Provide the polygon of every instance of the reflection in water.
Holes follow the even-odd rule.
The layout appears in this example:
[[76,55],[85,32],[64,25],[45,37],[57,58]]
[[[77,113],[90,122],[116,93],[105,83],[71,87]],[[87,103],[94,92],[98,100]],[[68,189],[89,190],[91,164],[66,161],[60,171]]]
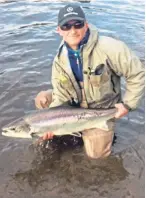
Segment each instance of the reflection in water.
[[14,173],[13,178],[18,186],[23,184],[24,182],[29,184],[33,190],[40,186],[44,185],[44,183],[49,183],[48,191],[55,187],[59,187],[59,189],[63,188],[65,189],[66,184],[72,186],[72,188],[76,188],[80,186],[81,189],[91,187],[98,191],[99,186],[101,187],[105,185],[110,185],[121,181],[128,177],[128,173],[123,166],[123,161],[121,157],[111,156],[106,159],[94,160],[88,159],[85,155],[81,154],[81,148],[77,148],[73,150],[62,150],[58,149],[50,151],[42,150],[36,152],[35,157],[32,163],[32,168],[28,170],[24,171],[25,170],[19,170],[15,175]]

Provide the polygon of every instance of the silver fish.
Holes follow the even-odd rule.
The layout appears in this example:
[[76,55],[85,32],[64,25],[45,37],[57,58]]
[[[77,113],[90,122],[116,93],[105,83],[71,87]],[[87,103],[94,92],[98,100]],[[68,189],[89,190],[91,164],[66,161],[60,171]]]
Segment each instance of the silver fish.
[[55,135],[75,135],[80,133],[77,133],[86,129],[95,128],[99,127],[98,126],[100,122],[101,123],[113,118],[116,112],[116,108],[108,109],[87,109],[75,107],[67,106],[58,106],[60,107],[55,107],[47,109],[33,111],[29,114],[10,123],[2,128],[2,135],[6,136],[23,138],[42,137],[45,133],[50,131],[51,132]]

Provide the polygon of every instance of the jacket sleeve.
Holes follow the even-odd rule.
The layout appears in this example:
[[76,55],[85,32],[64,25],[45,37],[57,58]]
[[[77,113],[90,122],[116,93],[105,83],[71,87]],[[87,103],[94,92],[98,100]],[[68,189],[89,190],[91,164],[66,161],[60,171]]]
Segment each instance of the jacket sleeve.
[[125,78],[126,82],[126,88],[125,93],[123,97],[123,102],[127,105],[132,109],[134,109],[137,107],[144,92],[145,80],[144,67],[138,57],[128,48],[126,44],[120,41],[115,41],[117,42],[115,47],[113,51],[116,50],[111,56],[113,59],[112,63],[113,69],[117,75],[122,76]]
[[70,98],[66,90],[62,86],[60,82],[61,81],[60,76],[61,71],[62,73],[61,69],[58,64],[54,61],[53,63],[52,70],[52,75],[51,80],[53,88],[52,101],[49,107],[53,107],[62,105],[69,102],[70,100]]

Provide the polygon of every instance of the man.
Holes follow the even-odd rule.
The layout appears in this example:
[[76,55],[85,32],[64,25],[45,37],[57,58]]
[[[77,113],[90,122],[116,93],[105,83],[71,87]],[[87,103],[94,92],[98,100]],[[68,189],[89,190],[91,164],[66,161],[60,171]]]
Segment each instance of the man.
[[[52,72],[52,78],[53,92],[47,91],[43,91],[38,94],[35,100],[36,108],[45,108],[57,106],[64,104],[64,103],[77,104],[85,108],[104,108],[117,107],[117,112],[114,118],[120,118],[126,115],[130,110],[134,110],[138,105],[141,98],[144,87],[144,69],[138,57],[132,53],[130,49],[122,42],[109,37],[99,36],[97,30],[87,23],[84,12],[79,6],[73,5],[68,5],[59,10],[57,31],[63,39],[53,63]],[[110,154],[114,131],[114,122],[110,120],[99,126],[99,128],[83,131],[82,134],[86,152],[88,156],[94,158],[105,157]],[[120,79],[122,75],[126,81],[126,91],[124,97],[121,99],[121,90]],[[45,133],[43,138],[48,139],[53,137],[53,134]]]

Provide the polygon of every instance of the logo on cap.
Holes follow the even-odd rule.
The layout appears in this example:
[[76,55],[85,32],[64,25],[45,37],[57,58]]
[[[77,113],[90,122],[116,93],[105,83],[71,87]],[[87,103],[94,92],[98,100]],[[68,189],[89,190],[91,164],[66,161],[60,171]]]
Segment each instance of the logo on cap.
[[73,10],[73,8],[72,7],[68,7],[67,10],[68,12],[72,12]]

